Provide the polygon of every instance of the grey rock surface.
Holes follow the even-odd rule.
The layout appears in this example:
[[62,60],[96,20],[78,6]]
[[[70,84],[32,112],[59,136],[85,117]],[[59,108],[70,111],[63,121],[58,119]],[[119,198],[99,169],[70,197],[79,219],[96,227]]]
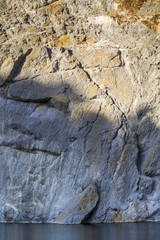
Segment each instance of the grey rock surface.
[[160,5],[158,0],[154,0],[151,5],[149,0],[139,2],[132,0],[129,5],[125,0],[116,1],[91,0],[54,0],[40,1],[22,0],[16,1],[6,0],[0,2],[0,153],[0,222],[44,222],[68,224],[86,222],[91,223],[149,221],[160,221],[160,35]]
[[94,184],[90,184],[83,192],[79,194],[79,196],[75,199],[71,199],[70,201],[65,208],[65,212],[60,213],[60,214],[56,220],[57,223],[65,224],[69,224],[73,223],[78,224],[85,222],[85,221],[89,216],[92,212],[96,206],[98,201],[99,197],[97,193],[97,189],[95,185]]

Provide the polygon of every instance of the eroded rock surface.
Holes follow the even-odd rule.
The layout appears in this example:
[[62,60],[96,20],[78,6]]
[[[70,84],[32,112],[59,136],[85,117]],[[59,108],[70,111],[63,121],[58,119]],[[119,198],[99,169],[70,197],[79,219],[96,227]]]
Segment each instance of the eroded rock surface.
[[60,214],[56,220],[56,222],[60,223],[67,224],[73,223],[78,224],[85,222],[85,221],[93,211],[98,201],[99,197],[97,193],[97,189],[95,185],[93,184],[91,184],[81,193],[79,195],[76,199],[71,199],[70,203],[65,207],[65,212],[60,213]]
[[109,222],[160,221],[160,50],[160,4],[158,0],[133,1],[123,0],[106,1],[100,0],[50,0],[40,1],[22,0],[16,1],[6,0],[0,2],[0,131],[0,222],[51,222],[56,223]]

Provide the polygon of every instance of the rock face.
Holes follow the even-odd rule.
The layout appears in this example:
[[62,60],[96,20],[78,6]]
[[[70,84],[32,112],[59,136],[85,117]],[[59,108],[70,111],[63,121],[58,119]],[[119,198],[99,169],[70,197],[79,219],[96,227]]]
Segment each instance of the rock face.
[[71,204],[70,202],[68,206],[66,206],[66,212],[62,212],[58,217],[55,222],[69,224],[73,223],[78,224],[85,222],[85,221],[94,209],[97,203],[99,198],[96,187],[94,184],[91,184],[78,196],[76,200],[74,198],[72,202],[72,198],[71,200]]
[[43,0],[39,1],[23,0],[16,1],[6,0],[0,0],[0,127],[0,222],[19,222],[88,223],[112,222],[153,221],[160,221],[160,50],[160,5],[159,0],[67,0]]

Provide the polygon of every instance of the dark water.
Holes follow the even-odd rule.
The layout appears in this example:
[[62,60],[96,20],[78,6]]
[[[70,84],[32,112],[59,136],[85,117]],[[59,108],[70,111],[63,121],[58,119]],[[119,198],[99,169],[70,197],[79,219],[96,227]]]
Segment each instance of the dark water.
[[65,225],[43,224],[0,224],[0,240],[160,240],[160,223],[131,223],[129,224],[99,224],[93,225]]

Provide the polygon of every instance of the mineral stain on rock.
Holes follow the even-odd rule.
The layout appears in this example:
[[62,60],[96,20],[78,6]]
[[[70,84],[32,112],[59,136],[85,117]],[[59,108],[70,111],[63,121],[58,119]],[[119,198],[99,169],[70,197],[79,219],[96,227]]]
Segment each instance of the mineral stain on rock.
[[[160,34],[160,2],[157,0],[139,0],[141,1],[135,0],[130,0],[132,1],[127,0],[123,0],[118,4],[118,8],[120,11],[120,15],[115,15],[117,18],[119,23],[123,23],[127,21],[137,22],[138,21],[145,25],[147,27],[156,31]],[[122,14],[126,11],[128,12],[126,13]]]
[[137,13],[142,7],[144,3],[148,1],[149,0],[122,0],[119,5],[120,6],[118,6],[121,11],[126,10],[128,11],[128,14],[137,14]]
[[[96,206],[99,199],[99,197],[97,193],[97,189],[95,185],[93,184],[91,184],[80,194],[76,200],[77,201],[70,202],[66,207],[65,213],[61,213],[59,217],[57,218],[56,222],[61,223],[66,223],[68,224],[73,222],[77,224],[80,223],[82,223],[87,220],[87,219],[92,212]],[[67,210],[70,209],[69,211]]]

